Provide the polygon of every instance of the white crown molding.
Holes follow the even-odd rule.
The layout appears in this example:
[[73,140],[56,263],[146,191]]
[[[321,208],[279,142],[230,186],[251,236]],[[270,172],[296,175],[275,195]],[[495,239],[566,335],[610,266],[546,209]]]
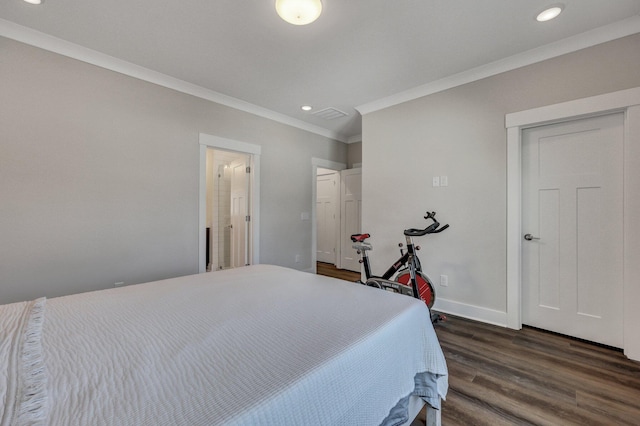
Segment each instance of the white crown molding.
[[354,135],[348,138],[346,142],[348,144],[362,142],[362,135],[360,134],[356,135]]
[[363,115],[406,102],[495,75],[573,52],[640,32],[640,16],[636,15],[629,18],[570,37],[544,46],[520,53],[504,59],[471,69],[421,86],[361,105],[354,108]]
[[148,82],[249,113],[341,142],[347,143],[347,138],[337,133],[244,101],[187,82],[131,63],[32,29],[0,18],[0,36],[8,38],[49,51]]

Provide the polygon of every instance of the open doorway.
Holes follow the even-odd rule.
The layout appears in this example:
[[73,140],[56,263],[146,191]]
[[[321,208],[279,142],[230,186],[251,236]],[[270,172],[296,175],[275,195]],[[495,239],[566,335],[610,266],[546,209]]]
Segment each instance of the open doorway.
[[259,186],[261,146],[200,133],[200,168],[199,223],[199,272],[212,271],[259,263]]
[[207,200],[207,219],[206,224],[208,232],[206,270],[213,271],[248,265],[249,242],[247,229],[248,227],[249,195],[250,190],[247,175],[251,158],[248,154],[211,148],[207,148],[206,162],[207,176],[206,188]]

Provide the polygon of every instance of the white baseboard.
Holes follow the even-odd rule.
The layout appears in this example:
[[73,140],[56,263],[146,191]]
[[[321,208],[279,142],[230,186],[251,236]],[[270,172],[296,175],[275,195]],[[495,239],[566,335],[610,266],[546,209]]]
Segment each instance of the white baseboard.
[[507,327],[507,313],[505,312],[495,310],[445,299],[437,298],[433,308],[435,311],[458,316],[482,322],[504,327]]

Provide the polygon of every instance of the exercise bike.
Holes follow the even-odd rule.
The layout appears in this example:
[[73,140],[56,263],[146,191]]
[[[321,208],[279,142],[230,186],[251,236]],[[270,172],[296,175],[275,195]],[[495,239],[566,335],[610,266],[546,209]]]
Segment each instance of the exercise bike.
[[[366,285],[410,296],[423,300],[430,311],[435,301],[435,291],[431,280],[422,270],[420,261],[416,252],[421,248],[413,244],[413,237],[417,237],[441,232],[448,228],[448,224],[441,227],[439,222],[435,218],[436,212],[428,212],[423,218],[434,221],[430,225],[423,229],[412,228],[404,230],[406,242],[406,253],[403,249],[403,244],[399,243],[401,256],[397,261],[392,264],[382,276],[374,276],[371,272],[370,262],[367,252],[373,249],[373,245],[365,240],[370,238],[370,234],[351,234],[352,246],[362,258],[358,261],[363,264],[366,280],[358,282]],[[446,318],[442,314],[431,314],[431,319],[434,324]],[[390,279],[397,273],[395,280]]]

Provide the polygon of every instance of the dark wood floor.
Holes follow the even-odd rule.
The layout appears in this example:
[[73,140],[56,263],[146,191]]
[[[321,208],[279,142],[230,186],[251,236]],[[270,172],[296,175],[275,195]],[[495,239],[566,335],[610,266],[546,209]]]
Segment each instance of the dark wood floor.
[[446,358],[449,371],[449,391],[442,413],[443,425],[640,425],[640,363],[628,360],[620,351],[531,328],[516,331],[450,316],[447,321],[436,325],[436,331]]
[[435,326],[449,369],[449,390],[442,412],[442,424],[446,426],[466,425],[640,425],[640,363],[628,360],[621,351],[527,327],[519,331],[507,329],[449,315],[448,320]]
[[349,281],[355,281],[359,280],[361,275],[359,272],[355,272],[336,268],[336,266],[328,263],[321,262],[317,262],[317,274],[322,275],[329,276]]

